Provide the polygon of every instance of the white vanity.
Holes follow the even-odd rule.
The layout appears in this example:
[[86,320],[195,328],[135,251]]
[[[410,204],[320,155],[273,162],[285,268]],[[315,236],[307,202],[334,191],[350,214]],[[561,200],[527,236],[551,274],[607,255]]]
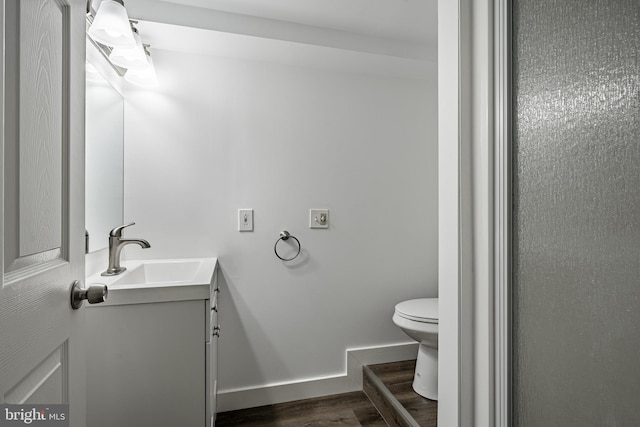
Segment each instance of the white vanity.
[[93,427],[139,427],[212,426],[215,420],[217,379],[217,296],[219,292],[217,281],[217,260],[213,258],[168,260],[126,261],[121,264],[128,269],[119,276],[103,277],[98,274],[87,279],[87,285],[104,282],[109,288],[107,300],[100,304],[86,306],[87,348],[87,425]]

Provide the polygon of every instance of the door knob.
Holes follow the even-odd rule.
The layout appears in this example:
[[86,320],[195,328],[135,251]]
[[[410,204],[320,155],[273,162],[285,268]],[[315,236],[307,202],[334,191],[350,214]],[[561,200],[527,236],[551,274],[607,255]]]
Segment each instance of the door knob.
[[73,283],[71,291],[71,305],[73,309],[79,309],[81,306],[83,301],[87,300],[89,304],[94,304],[103,302],[107,299],[108,289],[106,285],[102,284],[95,284],[86,289],[80,288],[80,282],[76,280]]

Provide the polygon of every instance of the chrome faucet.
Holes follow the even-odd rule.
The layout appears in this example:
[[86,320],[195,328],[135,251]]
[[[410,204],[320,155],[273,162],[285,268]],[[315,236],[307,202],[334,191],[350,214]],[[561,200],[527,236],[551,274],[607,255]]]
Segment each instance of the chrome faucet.
[[124,225],[116,227],[109,232],[109,262],[108,269],[100,275],[105,276],[111,276],[120,274],[126,270],[126,267],[120,267],[120,255],[123,247],[128,244],[137,244],[143,248],[150,248],[150,244],[145,239],[128,239],[122,238],[122,230],[127,227],[134,225],[136,223],[132,223]]

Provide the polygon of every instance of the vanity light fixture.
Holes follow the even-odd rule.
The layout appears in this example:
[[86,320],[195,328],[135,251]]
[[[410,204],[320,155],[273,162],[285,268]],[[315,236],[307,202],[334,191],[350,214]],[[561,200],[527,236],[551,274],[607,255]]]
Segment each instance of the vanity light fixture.
[[148,49],[149,45],[144,45],[144,51],[146,55],[147,63],[147,67],[140,69],[128,69],[124,76],[125,80],[133,84],[141,86],[150,87],[155,87],[159,85],[157,76],[150,53]]
[[139,22],[129,20],[123,0],[101,0],[96,13],[92,7],[93,3],[100,0],[87,0],[87,22],[88,28],[87,32],[89,39],[113,67],[120,76],[124,76],[127,81],[140,86],[154,87],[158,86],[158,80],[149,49],[149,45],[144,43],[138,31],[134,25]]
[[136,28],[132,26],[133,35],[135,42],[134,47],[126,48],[114,48],[109,55],[109,60],[116,65],[129,70],[136,69],[142,69],[148,66],[147,57],[143,45],[142,40]]
[[115,48],[131,48],[135,46],[136,42],[130,25],[128,15],[123,0],[102,0],[98,8],[94,19],[88,31],[90,37],[101,44]]

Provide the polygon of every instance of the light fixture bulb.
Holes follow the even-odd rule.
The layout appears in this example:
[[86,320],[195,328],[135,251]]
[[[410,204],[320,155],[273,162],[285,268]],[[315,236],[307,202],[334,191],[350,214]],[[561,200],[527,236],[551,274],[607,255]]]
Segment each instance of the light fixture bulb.
[[142,69],[148,66],[147,56],[144,50],[142,40],[136,29],[133,29],[133,36],[135,40],[135,46],[131,48],[114,48],[109,56],[109,60],[116,65],[126,69]]
[[122,1],[103,0],[99,6],[94,19],[88,31],[89,36],[94,40],[104,45],[116,48],[127,48],[134,47],[136,43],[131,28],[127,12]]
[[153,62],[150,53],[145,49],[146,56],[147,60],[147,67],[140,69],[130,69],[126,72],[124,76],[125,80],[133,84],[146,87],[157,87],[159,83]]

